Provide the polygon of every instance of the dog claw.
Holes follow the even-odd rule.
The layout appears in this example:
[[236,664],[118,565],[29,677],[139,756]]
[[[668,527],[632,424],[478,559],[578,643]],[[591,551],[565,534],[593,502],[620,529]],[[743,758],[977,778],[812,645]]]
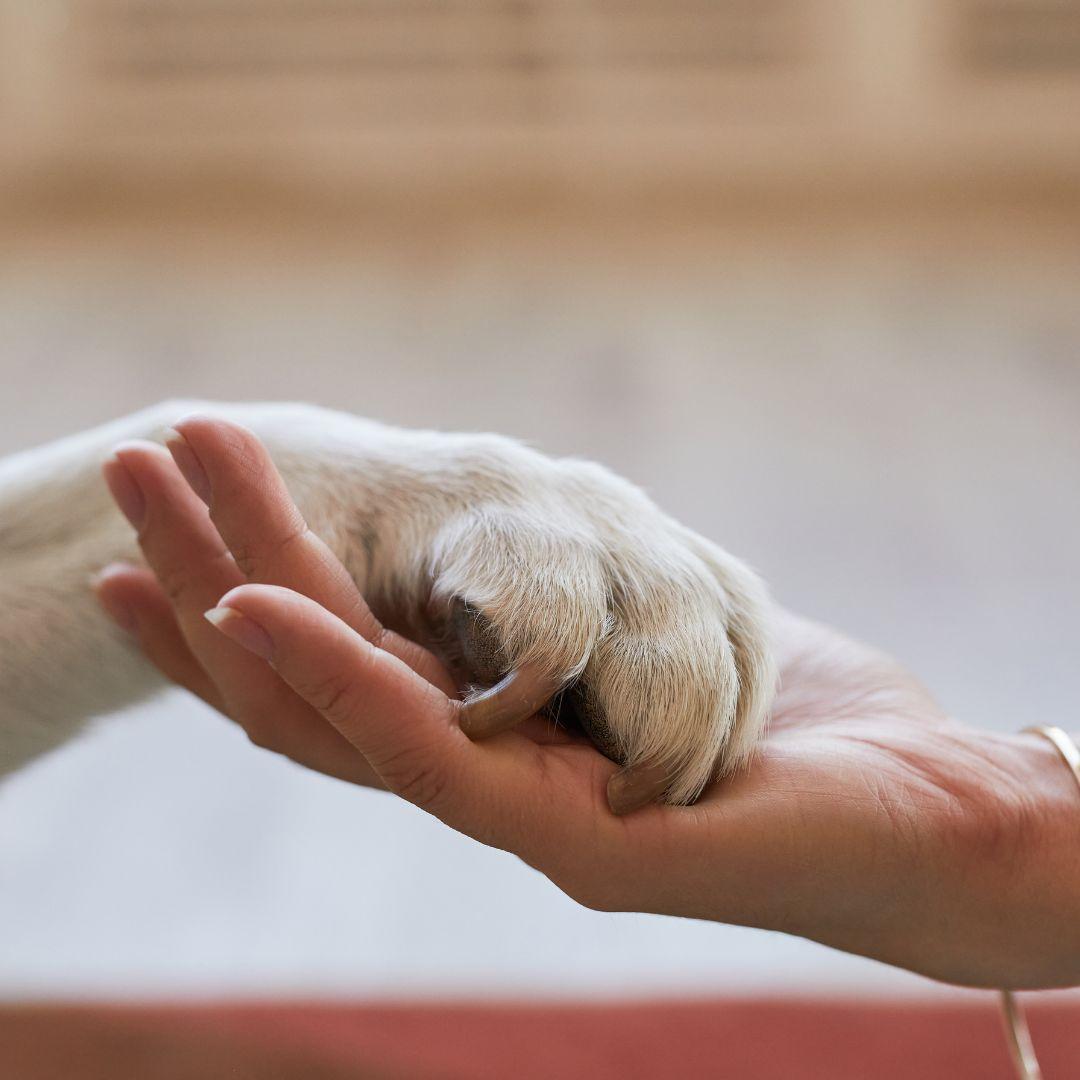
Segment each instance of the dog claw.
[[475,740],[487,738],[513,727],[541,710],[561,688],[562,683],[526,665],[509,673],[493,686],[465,702],[460,712],[460,727],[469,738]]
[[644,762],[624,769],[612,776],[607,785],[607,795],[609,806],[614,814],[621,816],[654,802],[662,796],[671,782],[670,770],[664,766]]

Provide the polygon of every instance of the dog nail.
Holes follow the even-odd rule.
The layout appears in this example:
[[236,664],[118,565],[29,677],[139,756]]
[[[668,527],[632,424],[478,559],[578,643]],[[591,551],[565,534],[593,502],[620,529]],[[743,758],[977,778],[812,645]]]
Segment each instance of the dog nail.
[[642,763],[622,770],[611,777],[607,786],[607,795],[609,806],[614,814],[622,816],[657,800],[665,791],[671,780],[669,768],[654,764]]
[[549,676],[542,675],[529,667],[523,666],[507,675],[492,687],[464,703],[461,710],[460,725],[463,732],[472,739],[483,739],[510,728],[542,709],[558,690],[561,684]]

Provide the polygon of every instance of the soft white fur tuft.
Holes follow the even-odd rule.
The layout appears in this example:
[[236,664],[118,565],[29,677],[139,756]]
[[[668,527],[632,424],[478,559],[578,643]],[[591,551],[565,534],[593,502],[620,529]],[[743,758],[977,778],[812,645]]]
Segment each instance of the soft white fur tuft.
[[670,801],[688,803],[715,776],[744,764],[763,729],[776,677],[767,636],[768,600],[760,580],[742,563],[663,514],[642,492],[598,465],[574,460],[553,460],[502,436],[403,431],[315,407],[279,404],[221,406],[171,401],[107,426],[0,462],[0,776],[73,736],[86,719],[126,705],[158,688],[158,680],[127,640],[99,611],[88,587],[92,574],[110,561],[137,557],[131,530],[114,509],[99,474],[111,446],[128,438],[161,439],[163,430],[191,411],[223,415],[244,423],[264,439],[312,528],[329,542],[379,613],[403,625],[417,625],[424,613],[459,598],[480,611],[498,631],[510,661],[535,663],[559,679],[581,678],[591,701],[601,709],[615,749],[626,762],[661,761],[671,767]]

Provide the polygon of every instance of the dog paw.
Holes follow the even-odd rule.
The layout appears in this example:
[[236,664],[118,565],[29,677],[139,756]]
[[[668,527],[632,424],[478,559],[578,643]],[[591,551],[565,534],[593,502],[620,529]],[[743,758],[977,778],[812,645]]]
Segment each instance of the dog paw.
[[429,615],[437,626],[444,660],[478,687],[464,712],[463,725],[473,738],[492,734],[545,707],[562,723],[577,724],[605,755],[632,770],[634,803],[660,797],[673,804],[692,803],[710,781],[745,764],[764,726],[777,678],[767,633],[768,602],[763,584],[745,565],[660,512],[643,492],[590,462],[542,460],[545,466],[529,469],[526,482],[457,509],[434,534],[429,567]]
[[296,406],[250,406],[245,418],[266,440],[310,523],[339,555],[383,622],[426,639],[472,690],[462,723],[474,738],[495,732],[547,707],[561,722],[578,724],[604,754],[634,771],[635,785],[678,805],[693,802],[710,781],[746,763],[763,729],[777,677],[768,637],[768,600],[762,583],[746,565],[665,515],[640,490],[597,464],[545,456],[501,436],[404,431],[328,411]]

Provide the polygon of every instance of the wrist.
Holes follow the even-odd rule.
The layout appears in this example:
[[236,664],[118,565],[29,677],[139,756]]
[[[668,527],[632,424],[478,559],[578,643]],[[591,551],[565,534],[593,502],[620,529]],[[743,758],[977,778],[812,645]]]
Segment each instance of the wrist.
[[956,771],[942,777],[944,789],[951,792],[950,804],[922,817],[919,827],[888,842],[899,857],[881,880],[888,888],[857,890],[871,904],[862,917],[841,911],[840,925],[830,925],[829,935],[807,934],[949,983],[996,988],[1031,989],[1070,986],[1080,983],[1080,796],[1074,775],[1047,738],[1029,733],[999,735],[963,728],[955,732],[948,760]]
[[1016,957],[1016,976],[1002,981],[1015,987],[1071,986],[1080,983],[1080,785],[1069,764],[1050,740],[1038,733],[1026,731],[1001,740],[1010,753],[1003,763],[1011,770],[1012,804],[1008,814],[1015,832],[1015,866],[1005,873],[1002,896],[1007,928],[1026,955]]

